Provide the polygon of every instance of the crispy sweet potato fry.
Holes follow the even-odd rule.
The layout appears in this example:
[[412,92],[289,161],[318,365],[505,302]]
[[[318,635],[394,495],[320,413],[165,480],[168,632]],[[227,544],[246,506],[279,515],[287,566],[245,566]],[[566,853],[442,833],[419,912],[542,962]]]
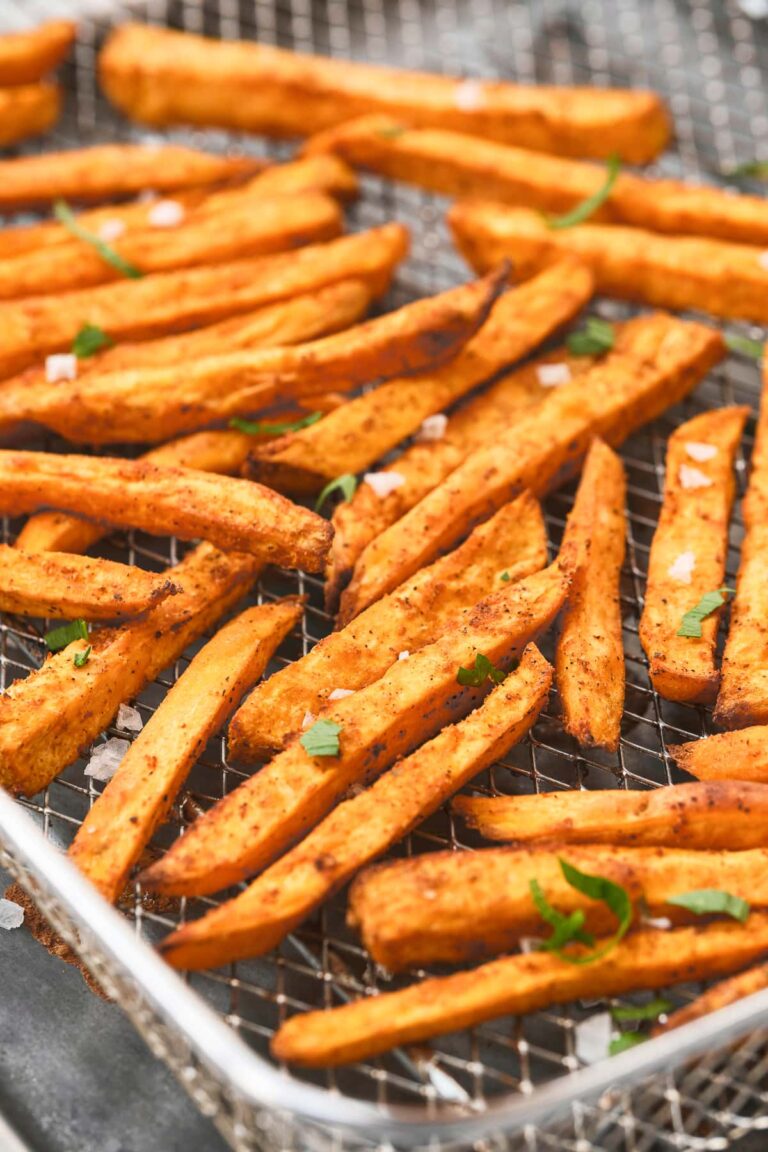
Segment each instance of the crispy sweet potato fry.
[[655,1025],[652,1031],[653,1036],[661,1035],[727,1006],[768,987],[768,964],[764,963],[729,978],[709,988],[689,1004],[668,1015],[665,1020]]
[[330,388],[347,391],[371,379],[414,372],[452,357],[483,323],[503,283],[504,271],[413,303],[345,331],[294,347],[278,347],[222,353],[196,361],[113,373],[90,373],[83,381],[64,389],[57,385],[0,387],[0,422],[34,419],[73,440],[93,443],[153,442],[198,429],[216,420],[252,413],[279,400],[316,393]]
[[[59,118],[61,107],[61,90],[56,84],[40,83],[12,88],[0,89],[0,147],[10,147],[32,137],[42,135],[51,129]],[[5,165],[19,161],[0,161],[0,210],[4,208],[5,191],[2,187],[2,176]]]
[[620,576],[625,550],[626,521],[624,508],[626,483],[622,461],[601,441],[595,439],[587,455],[582,478],[566,528],[561,554],[572,562],[572,582],[562,620],[556,655],[557,683],[562,702],[564,728],[584,747],[601,747],[613,752],[618,748],[625,689],[625,677],[620,599]]
[[[323,817],[352,783],[370,779],[450,722],[463,716],[484,694],[485,688],[468,688],[457,685],[458,667],[472,662],[477,651],[504,665],[552,622],[566,594],[567,581],[559,565],[555,565],[485,599],[434,643],[395,663],[380,680],[329,707],[323,717],[341,725],[339,757],[311,758],[298,740],[203,816],[174,847],[142,876],[142,882],[159,892],[200,894],[224,888],[266,866]],[[230,728],[232,754],[241,758],[250,756],[249,734],[236,715]]]
[[732,780],[768,783],[768,725],[758,725],[681,744],[669,746],[668,751],[679,767],[701,780]]
[[[230,208],[225,215],[214,213],[187,221],[172,229],[147,229],[119,237],[109,246],[123,259],[144,275],[158,272],[209,265],[288,250],[339,237],[344,220],[338,202],[322,192],[308,192],[288,197],[248,200]],[[29,252],[0,262],[0,300],[12,300],[30,296],[72,292],[123,279],[125,274],[106,261],[92,245],[80,242]]]
[[730,922],[683,928],[667,932],[649,929],[634,932],[603,957],[587,965],[572,965],[551,954],[539,953],[502,958],[470,971],[425,980],[404,990],[366,998],[328,1012],[318,1011],[292,1017],[281,1027],[271,1043],[275,1058],[306,1066],[336,1065],[373,1056],[398,1045],[418,1042],[504,1015],[520,1015],[582,998],[606,997],[724,975],[760,957],[768,947],[768,914],[753,913],[745,925]]
[[249,754],[261,756],[285,746],[291,736],[299,733],[306,712],[316,715],[326,704],[330,692],[339,687],[357,691],[384,674],[403,651],[411,652],[435,641],[448,626],[485,596],[499,588],[502,575],[513,583],[544,567],[547,557],[546,533],[539,505],[527,492],[478,527],[460,547],[423,569],[391,594],[373,605],[345,628],[321,640],[306,656],[275,673],[254,691],[238,712],[238,725],[247,735]]
[[302,614],[302,603],[294,599],[248,609],[220,630],[196,656],[136,738],[111,781],[86,816],[68,853],[109,902],[115,903],[156,826],[164,820],[181,785],[206,744],[236,706],[241,697],[261,675],[275,650]]
[[543,151],[603,157],[615,152],[632,163],[645,163],[663,149],[669,136],[669,121],[663,103],[654,92],[583,88],[526,87],[502,82],[478,82],[294,53],[262,44],[213,40],[144,25],[124,24],[113,32],[100,56],[99,75],[107,96],[126,114],[144,123],[160,125],[179,123],[211,125],[280,136],[308,135],[371,111],[390,113],[416,123],[457,129]]
[[353,579],[342,598],[341,622],[346,622],[454,541],[460,531],[490,513],[516,491],[528,487],[537,494],[547,490],[564,470],[578,462],[596,434],[616,445],[638,427],[652,419],[688,393],[723,353],[722,336],[708,328],[658,313],[631,321],[624,330],[621,348],[613,350],[583,377],[555,389],[542,405],[465,459],[445,480],[408,513],[368,545],[358,563]]
[[693,852],[671,848],[589,846],[488,848],[472,853],[440,852],[378,864],[361,873],[350,890],[349,921],[358,926],[370,956],[393,972],[437,962],[463,963],[511,950],[523,936],[549,934],[528,885],[535,879],[552,906],[566,915],[578,909],[585,913],[587,931],[607,932],[617,923],[606,904],[587,898],[566,882],[560,868],[559,856],[583,872],[607,878],[625,888],[634,902],[642,901],[652,915],[662,915],[676,922],[687,922],[693,914],[666,902],[670,896],[706,889],[720,889],[747,900],[752,908],[768,908],[768,848],[734,852]]
[[[225,554],[204,543],[168,573],[183,590],[162,602],[142,619],[113,630],[93,631],[87,641],[77,641],[47,660],[39,670],[11,685],[0,697],[0,784],[16,794],[32,795],[48,785],[112,721],[120,703],[136,695],[242,597],[261,567],[254,557],[241,554]],[[93,650],[87,663],[81,668],[74,667],[72,655],[91,644]]]
[[601,844],[675,847],[697,850],[737,850],[768,846],[768,788],[756,784],[713,781],[709,783],[684,784],[643,791],[614,789],[550,792],[533,795],[491,797],[457,797],[452,808],[487,839],[517,842],[546,841],[563,844]]
[[649,672],[655,690],[669,700],[696,703],[710,702],[716,697],[719,675],[714,661],[719,618],[717,611],[701,622],[701,639],[677,636],[685,613],[695,607],[704,595],[723,586],[731,509],[735,492],[733,462],[749,409],[734,407],[704,412],[679,427],[668,440],[664,499],[650,551],[644,608],[639,625],[639,636],[649,661]]
[[455,725],[450,726],[379,778],[370,789],[341,804],[302,842],[273,865],[242,894],[197,921],[185,925],[163,941],[163,956],[175,967],[188,969],[214,966],[269,951],[358,870],[388,848],[439,807],[457,789],[519,742],[534,722],[549,692],[553,670],[534,646],[528,646],[517,669],[492,691],[480,708]]
[[230,179],[252,175],[264,165],[262,161],[245,157],[225,157],[166,143],[160,147],[129,144],[106,144],[89,148],[16,158],[0,161],[0,211],[6,212],[51,203],[58,199],[88,202],[139,194],[149,187],[159,192],[210,186]]
[[76,32],[76,24],[71,21],[49,21],[29,31],[0,36],[0,87],[29,84],[40,80],[59,65],[72,46]]
[[140,615],[180,589],[167,577],[103,559],[90,559],[58,553],[29,553],[0,544],[0,611],[26,615],[66,619],[109,620]]
[[141,528],[151,533],[174,535],[182,539],[206,538],[225,548],[255,553],[266,562],[301,565],[316,571],[321,568],[330,543],[332,528],[321,517],[252,482],[213,475],[199,470],[161,467],[145,461],[0,450],[0,509],[10,516],[52,506],[116,526]]
[[[308,142],[312,154],[322,155],[325,149],[349,161],[352,165],[453,197],[475,196],[556,214],[564,213],[600,190],[607,179],[603,166],[557,156],[536,155],[526,150],[446,130],[405,127],[389,117],[370,116],[344,123]],[[753,245],[768,243],[768,211],[763,197],[742,195],[735,196],[722,189],[669,180],[650,179],[623,172],[618,175],[606,199],[590,217],[590,221],[634,225],[657,232],[715,237]]]
[[488,320],[458,356],[438,370],[423,373],[412,379],[394,380],[354,400],[323,421],[256,450],[248,465],[247,474],[284,492],[318,491],[327,481],[346,472],[361,472],[408,436],[417,431],[425,418],[450,406],[477,385],[489,379],[511,362],[527,353],[585,305],[591,290],[590,275],[579,265],[558,266],[498,299]]
[[761,265],[761,248],[705,237],[663,235],[639,228],[588,223],[561,230],[551,230],[539,213],[482,201],[468,201],[455,204],[448,214],[455,242],[472,267],[480,271],[492,267],[505,258],[512,260],[517,273],[524,278],[568,254],[587,262],[595,277],[596,292],[674,310],[696,309],[716,316],[768,322],[768,271]]
[[223,319],[353,278],[362,279],[375,297],[387,289],[395,268],[407,252],[408,234],[401,224],[389,224],[373,230],[340,238],[327,244],[311,245],[289,254],[278,254],[209,267],[164,273],[66,294],[62,297],[36,297],[0,306],[0,379],[40,361],[49,353],[67,350],[85,322],[102,328],[113,340],[146,339]]

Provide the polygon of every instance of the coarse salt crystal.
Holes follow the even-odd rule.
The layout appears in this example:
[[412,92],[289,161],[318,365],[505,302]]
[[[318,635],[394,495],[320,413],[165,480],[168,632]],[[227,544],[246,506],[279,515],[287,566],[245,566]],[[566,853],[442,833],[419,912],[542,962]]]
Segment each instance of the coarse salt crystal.
[[405,478],[401,473],[385,471],[386,472],[374,472],[364,474],[364,482],[368,484],[379,498],[383,499],[405,483]]
[[46,379],[50,384],[62,381],[73,381],[77,379],[77,357],[73,354],[65,353],[46,356],[45,367]]
[[148,213],[148,221],[151,226],[159,228],[169,228],[178,226],[184,220],[185,214],[184,207],[179,202],[171,200],[160,200],[151,207]]
[[137,201],[140,204],[151,204],[158,200],[158,192],[152,189],[145,189],[138,194]]
[[540,946],[543,942],[543,938],[533,937],[521,937],[519,940],[519,946],[521,953],[528,954],[539,950]]
[[667,573],[671,578],[677,580],[682,583],[689,584],[692,582],[692,574],[695,567],[696,560],[695,555],[692,551],[687,551],[677,556],[672,565],[668,568]]
[[641,921],[644,926],[651,927],[658,930],[667,931],[672,929],[673,925],[672,921],[668,918],[662,917],[655,918],[651,917],[641,916]]
[[463,111],[472,111],[485,107],[486,99],[483,84],[476,80],[469,79],[459,83],[454,92],[454,106]]
[[689,490],[704,488],[712,485],[713,481],[704,473],[701,470],[685,464],[681,464],[679,471],[679,480],[682,487]]
[[143,722],[140,714],[137,709],[125,704],[121,703],[119,707],[116,722],[116,726],[120,731],[137,733],[141,731],[143,727]]
[[570,382],[572,377],[569,365],[564,362],[537,365],[536,372],[538,381],[541,386],[546,388],[557,387]]
[[306,729],[310,727],[315,721],[316,717],[312,712],[307,710],[304,715],[302,722],[302,729]]
[[448,422],[448,418],[445,414],[439,413],[426,417],[415,437],[416,442],[432,442],[442,440],[446,432]]
[[343,699],[354,694],[354,690],[349,690],[341,688],[336,688],[328,695],[328,700],[331,701]]
[[131,744],[126,740],[115,738],[110,738],[103,744],[98,745],[91,756],[85,770],[85,775],[102,782],[108,781],[114,776]]
[[126,226],[125,222],[118,218],[112,218],[106,220],[99,226],[98,231],[99,238],[105,242],[109,243],[117,239],[124,234],[126,230]]
[[579,1060],[587,1064],[595,1063],[607,1056],[613,1029],[612,1021],[610,1013],[604,1012],[592,1016],[576,1025],[574,1036],[574,1043],[575,1053]]
[[691,458],[700,463],[714,458],[717,454],[717,447],[703,442],[686,442],[685,447],[686,452]]
[[7,930],[15,929],[23,925],[25,913],[23,907],[15,902],[4,898],[0,899],[0,928]]
[[402,650],[398,655],[398,661],[407,660],[410,656],[410,652],[407,650]]

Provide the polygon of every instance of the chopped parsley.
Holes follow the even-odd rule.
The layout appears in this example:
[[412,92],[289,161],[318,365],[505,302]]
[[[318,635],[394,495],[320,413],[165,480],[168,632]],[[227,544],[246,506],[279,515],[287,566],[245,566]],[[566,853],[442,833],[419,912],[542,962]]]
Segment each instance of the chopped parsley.
[[590,316],[586,319],[584,328],[569,335],[566,340],[567,349],[575,356],[586,356],[601,355],[613,348],[615,343],[615,333],[613,325],[608,321],[596,316]]
[[583,931],[585,916],[583,911],[579,910],[566,916],[550,906],[537,881],[532,879],[529,886],[532,898],[543,919],[554,927],[553,935],[540,946],[542,950],[551,951],[567,962],[580,965],[594,962],[609,953],[622,939],[631,925],[634,911],[629,893],[623,887],[604,877],[584,873],[559,856],[559,864],[564,877],[569,885],[587,897],[604,903],[618,920],[618,926],[614,935],[599,948],[584,955],[566,953],[563,948],[569,943],[578,942],[593,948],[595,938]]
[[500,684],[506,677],[506,673],[493,665],[489,658],[481,653],[477,653],[472,667],[468,668],[460,666],[457,675],[457,682],[463,686],[481,686],[488,679],[494,684]]
[[731,170],[725,171],[721,174],[727,179],[746,179],[748,178],[761,180],[768,179],[768,161],[760,160],[753,160],[741,164]]
[[44,638],[48,650],[54,653],[63,649],[75,640],[88,638],[88,625],[84,619],[77,620],[60,626],[48,632]]
[[720,914],[729,916],[743,924],[748,918],[750,911],[750,906],[747,901],[726,891],[714,889],[702,889],[692,891],[667,898],[666,903],[684,908],[696,915],[707,915]]
[[686,612],[682,618],[680,626],[675,635],[686,638],[702,638],[702,622],[726,603],[727,595],[734,593],[734,589],[725,587],[704,594],[697,604]]
[[354,494],[358,485],[357,478],[352,474],[344,474],[328,482],[322,490],[315,504],[315,511],[319,512],[327,499],[331,494],[337,491],[341,493],[345,501],[349,501]]
[[614,153],[608,159],[606,165],[606,173],[604,182],[593,194],[586,198],[564,215],[553,217],[547,217],[547,224],[549,228],[554,230],[570,228],[583,222],[591,217],[602,205],[609,196],[621,170],[621,159]]
[[646,1042],[648,1038],[643,1032],[634,1031],[629,1031],[620,1033],[609,1042],[608,1053],[609,1056],[614,1056],[639,1045]]
[[114,340],[98,326],[86,323],[79,330],[73,341],[71,351],[79,359],[88,358],[100,350],[113,346]]
[[90,644],[85,650],[75,653],[73,661],[75,667],[80,668],[87,664],[92,651],[92,647]]
[[751,359],[758,361],[762,360],[764,353],[764,346],[763,342],[736,334],[725,333],[724,338],[726,346],[730,351]]
[[501,581],[505,582],[509,582],[511,578],[508,571],[503,571],[500,576]]
[[230,427],[249,435],[260,435],[265,434],[278,436],[299,431],[316,423],[322,418],[322,412],[316,411],[294,422],[279,422],[273,423],[247,420],[239,417],[232,418],[229,423]]
[[339,735],[342,731],[342,726],[330,720],[319,719],[300,736],[300,742],[308,754],[315,757],[338,756],[340,752]]
[[136,279],[143,277],[143,273],[131,263],[125,259],[108,244],[102,240],[96,235],[80,225],[70,207],[64,200],[57,200],[54,205],[54,214],[59,222],[75,237],[91,246],[103,260],[127,278]]

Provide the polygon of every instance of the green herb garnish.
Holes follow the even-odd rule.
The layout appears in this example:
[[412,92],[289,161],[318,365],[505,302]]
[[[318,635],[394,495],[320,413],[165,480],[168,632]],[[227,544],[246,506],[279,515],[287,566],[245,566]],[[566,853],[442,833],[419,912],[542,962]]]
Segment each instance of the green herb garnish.
[[357,478],[352,474],[344,474],[329,482],[322,490],[315,504],[315,511],[319,512],[329,495],[338,490],[342,494],[345,501],[349,501],[355,493],[358,483]]
[[136,279],[140,278],[144,275],[139,269],[121,256],[110,246],[93,233],[84,228],[78,223],[74,214],[68,204],[62,200],[57,200],[54,205],[54,214],[59,222],[74,236],[92,247],[103,260],[127,278]]
[[74,654],[74,666],[81,669],[89,660],[92,650],[92,646],[90,645],[84,650]]
[[601,206],[609,196],[619,174],[621,170],[621,161],[618,155],[612,154],[606,162],[606,175],[603,184],[591,195],[582,201],[566,214],[554,217],[547,217],[547,226],[551,229],[566,229],[579,224],[590,218]]
[[104,348],[111,347],[114,343],[110,336],[96,325],[86,324],[79,331],[72,342],[71,352],[79,359],[88,358]]
[[610,1041],[608,1051],[608,1056],[614,1056],[639,1045],[646,1042],[648,1037],[641,1032],[633,1031],[630,1031],[621,1033]]
[[642,1005],[618,1005],[611,1008],[611,1015],[616,1022],[639,1021],[655,1021],[661,1015],[668,1012],[673,1006],[671,1001],[661,998],[656,998]]
[[[559,863],[564,877],[569,885],[591,899],[600,901],[607,905],[618,921],[617,931],[602,947],[585,955],[571,955],[564,951],[561,938],[569,934],[564,922],[569,922],[570,936],[564,942],[578,941],[592,947],[595,938],[581,932],[585,917],[581,909],[567,917],[547,904],[548,915],[543,914],[541,901],[545,899],[540,887],[534,879],[529,886],[533,900],[544,919],[555,927],[554,935],[541,945],[543,950],[552,951],[565,961],[578,965],[592,963],[609,953],[622,939],[631,925],[634,910],[629,894],[623,887],[604,877],[583,873],[559,856]],[[559,925],[552,920],[552,915],[559,917]]]
[[584,328],[569,335],[566,340],[566,345],[571,353],[578,356],[601,355],[614,347],[615,339],[615,333],[613,325],[608,321],[596,316],[591,316],[586,319]]
[[528,883],[531,896],[543,920],[554,928],[552,935],[540,945],[540,950],[558,952],[568,943],[578,941],[590,947],[594,945],[594,936],[582,930],[586,917],[583,910],[577,910],[567,915],[559,912],[549,904],[537,880],[533,879]]
[[478,653],[475,658],[474,664],[471,668],[459,667],[457,675],[457,682],[463,686],[480,686],[488,679],[495,684],[499,684],[506,678],[506,674],[503,670],[496,668],[490,660],[485,655]]
[[768,161],[754,160],[739,165],[731,170],[725,171],[721,174],[727,179],[741,179],[750,178],[762,180],[768,178]]
[[316,411],[294,422],[252,422],[239,417],[232,418],[229,422],[230,427],[249,435],[271,434],[277,436],[298,431],[314,424],[322,418],[323,412]]
[[511,578],[508,571],[504,571],[500,576],[501,581],[505,582],[509,582]]
[[734,589],[725,587],[704,594],[698,603],[684,614],[679,628],[675,635],[686,638],[702,638],[702,622],[726,603],[727,595],[734,593]]
[[342,731],[342,726],[330,720],[321,719],[315,722],[300,738],[300,742],[309,755],[315,757],[338,756],[340,752],[339,735]]
[[764,352],[764,346],[763,342],[735,334],[724,334],[724,340],[727,348],[732,352],[754,360],[759,361],[763,358]]
[[46,634],[44,638],[47,648],[52,652],[58,652],[66,647],[76,639],[88,639],[88,626],[84,619],[79,619],[73,622],[65,624],[52,630]]
[[667,898],[666,903],[684,908],[696,915],[705,915],[720,914],[729,916],[737,920],[741,923],[745,923],[750,913],[750,906],[747,901],[726,891],[714,889],[700,889]]

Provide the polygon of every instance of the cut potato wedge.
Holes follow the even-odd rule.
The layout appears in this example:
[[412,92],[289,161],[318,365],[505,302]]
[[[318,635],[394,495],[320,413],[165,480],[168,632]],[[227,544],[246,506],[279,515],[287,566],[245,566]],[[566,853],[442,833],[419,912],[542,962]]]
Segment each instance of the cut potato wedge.
[[760,725],[681,744],[669,746],[668,751],[679,767],[701,780],[726,780],[768,783],[768,725]]
[[[0,147],[11,147],[31,138],[45,134],[57,123],[61,112],[62,98],[60,86],[49,83],[40,83],[10,88],[0,89]],[[5,190],[2,186],[4,165],[18,161],[0,161],[0,210],[5,207]]]
[[768,964],[764,963],[723,981],[709,988],[689,1004],[669,1014],[664,1021],[657,1024],[652,1031],[653,1036],[661,1035],[714,1012],[768,987]]
[[76,33],[76,23],[62,20],[46,22],[28,31],[0,35],[0,87],[30,84],[42,79],[49,73],[58,67],[73,45]]

